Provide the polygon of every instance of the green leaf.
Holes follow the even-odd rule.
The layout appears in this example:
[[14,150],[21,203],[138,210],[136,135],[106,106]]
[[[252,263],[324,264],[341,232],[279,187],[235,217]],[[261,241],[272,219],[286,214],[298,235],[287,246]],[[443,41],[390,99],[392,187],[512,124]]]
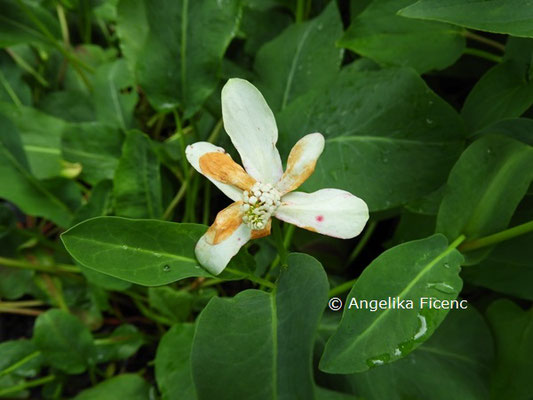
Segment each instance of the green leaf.
[[195,258],[194,249],[197,241],[205,231],[205,226],[194,224],[182,224],[151,220],[132,220],[116,217],[98,217],[79,224],[62,234],[61,238],[67,250],[76,261],[89,268],[127,281],[143,285],[156,286],[166,284],[189,277],[212,277],[209,273],[199,266]]
[[533,119],[523,118],[515,118],[513,119],[508,119],[499,121],[484,128],[476,133],[476,136],[491,134],[506,136],[525,143],[533,147],[533,135],[530,134],[533,132]]
[[191,293],[184,291],[179,291],[169,287],[157,287],[153,288],[149,288],[148,291],[149,306],[156,310],[162,315],[174,322],[185,322],[190,315],[194,299]]
[[38,104],[39,109],[40,109],[51,115],[69,122],[86,122],[93,121],[96,119],[94,107],[90,97],[84,92],[77,90],[67,90],[65,91],[56,91],[45,94]]
[[134,78],[124,59],[120,59],[109,63],[101,65],[95,72],[94,85],[94,93],[93,100],[97,118],[102,122],[125,130],[133,127],[133,113],[138,100],[137,92],[131,87],[134,86]]
[[67,125],[61,120],[47,115],[35,109],[28,107],[16,107],[10,104],[4,103],[0,103],[0,113],[8,117],[18,129],[23,146],[32,174],[39,179],[46,179],[60,176],[62,167],[61,152],[61,137]]
[[123,146],[122,153],[115,175],[114,184],[115,210],[117,215],[134,218],[161,218],[163,213],[162,204],[162,193],[159,161],[148,136],[138,131],[130,131],[127,135]]
[[418,198],[435,190],[443,184],[452,165],[461,150],[464,131],[460,118],[452,108],[432,92],[414,71],[406,69],[393,69],[378,71],[359,71],[356,65],[343,69],[336,79],[323,89],[315,91],[295,101],[279,115],[281,149],[287,154],[290,147],[306,133],[321,132],[326,138],[325,149],[318,162],[314,173],[302,188],[309,191],[330,187],[345,189],[359,196],[368,204],[371,211],[388,209]]
[[485,236],[497,232],[506,228],[518,204],[526,192],[533,178],[533,149],[529,146],[509,138],[498,136],[484,136],[473,143],[465,150],[450,173],[445,194],[438,212],[436,231],[445,234],[451,241],[464,233],[468,239]]
[[490,124],[505,118],[511,118],[521,116],[533,103],[533,81],[529,80],[524,65],[519,64],[511,60],[508,60],[491,68],[476,84],[468,96],[465,102],[462,110],[462,114],[472,131],[476,131]]
[[84,372],[88,366],[94,365],[95,361],[95,349],[92,336],[88,329],[75,317],[62,310],[52,309],[42,314],[36,319],[33,334],[33,342],[37,348],[41,351],[46,362],[50,365],[68,374],[78,374]]
[[[118,7],[118,33],[124,55],[135,74],[137,82],[147,95],[152,105],[158,109],[171,109],[181,105],[187,116],[193,115],[214,90],[218,82],[217,74],[225,51],[231,40],[235,36],[241,15],[241,8],[238,0],[209,1],[175,0],[140,1],[134,0],[120,0]],[[201,21],[202,28],[196,26]]]
[[0,377],[5,375],[12,374],[22,377],[33,377],[37,375],[40,369],[43,360],[38,350],[30,340],[22,339],[19,340],[5,341],[0,344],[0,353],[2,356],[0,359]]
[[60,226],[65,227],[69,225],[75,210],[79,206],[81,198],[79,190],[73,182],[61,179],[50,181],[38,181],[30,172],[28,162],[24,153],[18,132],[11,122],[0,114],[0,176],[2,180],[0,187],[0,197],[12,202],[28,215],[41,216],[51,220]]
[[5,48],[19,43],[50,44],[50,39],[45,34],[43,30],[39,28],[38,24],[48,32],[53,40],[60,40],[61,35],[58,21],[46,10],[37,2],[10,0],[0,0],[0,9],[3,11],[0,15],[0,47]]
[[[429,338],[444,319],[449,310],[432,308],[422,302],[423,297],[449,301],[456,299],[462,287],[462,281],[459,276],[460,266],[463,259],[453,244],[448,246],[445,238],[441,235],[435,235],[428,238],[399,245],[384,252],[367,267],[356,282],[346,299],[342,320],[337,330],[328,342],[320,363],[320,369],[329,373],[349,373],[362,372],[374,366],[391,362],[404,357]],[[353,302],[378,300],[391,301],[395,299],[397,303],[403,299],[407,308],[408,300],[412,300],[412,308],[406,309],[386,307],[375,310],[369,308],[354,306]]]
[[126,359],[134,355],[143,344],[144,342],[142,334],[135,326],[127,324],[123,324],[113,331],[113,332],[109,337],[95,340],[96,348],[96,359],[98,363],[103,363],[115,360],[121,360]]
[[339,46],[344,47],[384,65],[409,66],[422,73],[436,69],[443,69],[452,64],[460,57],[465,46],[465,40],[463,34],[463,29],[437,22],[425,21],[414,21],[398,16],[397,11],[413,2],[411,0],[375,0],[362,13],[355,18],[344,36],[339,42]]
[[191,356],[193,376],[199,399],[270,399],[274,398],[301,399],[314,399],[314,386],[311,360],[315,331],[325,305],[328,286],[326,276],[320,264],[310,256],[299,254],[291,254],[288,259],[288,268],[283,270],[273,293],[269,294],[256,290],[246,290],[231,298],[213,298],[198,318]]
[[5,102],[13,103],[18,105],[18,103],[29,106],[32,102],[32,96],[30,86],[23,80],[23,72],[6,54],[0,54],[0,101]]
[[100,216],[104,216],[110,213],[112,206],[112,200],[113,182],[110,180],[102,180],[93,187],[89,198],[86,204],[79,208],[76,213],[73,221],[73,225],[88,219]]
[[193,383],[190,363],[190,357],[195,327],[191,324],[176,324],[163,336],[158,346],[155,361],[155,373],[157,383],[162,395],[162,400],[197,400],[196,391]]
[[471,306],[465,310],[453,310],[430,339],[408,356],[393,363],[374,368],[367,372],[343,377],[346,386],[366,400],[394,400],[417,399],[446,400],[452,399],[471,400],[485,400],[489,398],[489,372],[492,365],[493,345],[488,327],[480,314]]
[[462,274],[463,278],[470,283],[488,288],[494,291],[529,300],[533,300],[533,292],[530,285],[533,281],[533,266],[531,262],[533,258],[533,247],[529,244],[533,243],[533,234],[531,233],[498,244],[490,254],[478,265],[466,267]]
[[406,17],[441,21],[479,30],[525,37],[533,37],[533,9],[529,0],[486,0],[482,1],[476,0],[420,0],[414,4],[400,10],[399,15]]
[[531,357],[533,353],[533,309],[525,311],[509,300],[501,299],[491,304],[487,310],[487,318],[494,334],[497,352],[496,357],[496,366],[492,382],[492,398],[497,399],[522,400],[530,399],[533,395],[533,382],[530,377],[533,369],[533,361]]
[[119,398],[122,398],[130,400],[146,400],[150,398],[150,385],[139,376],[134,374],[122,374],[102,382],[95,386],[85,390],[76,396],[73,400],[115,400]]
[[93,185],[104,179],[113,179],[120,160],[124,136],[118,128],[96,122],[69,124],[63,134],[61,141],[61,149],[64,159],[68,161],[81,164],[82,168],[80,178]]
[[258,53],[254,65],[258,75],[258,87],[266,98],[269,105],[274,111],[282,110],[295,98],[314,88],[324,85],[336,75],[339,69],[343,54],[343,50],[335,47],[335,42],[342,32],[342,24],[336,3],[332,2],[319,16],[314,19],[301,24],[294,24],[289,27],[280,35],[262,47]]

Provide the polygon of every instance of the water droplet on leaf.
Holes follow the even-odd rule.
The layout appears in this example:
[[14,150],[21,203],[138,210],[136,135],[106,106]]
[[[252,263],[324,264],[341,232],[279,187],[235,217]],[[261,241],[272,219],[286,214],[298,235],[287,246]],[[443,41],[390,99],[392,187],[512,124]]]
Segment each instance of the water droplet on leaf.
[[171,269],[170,265],[166,264],[164,265],[163,266],[163,271],[165,272],[169,272]]

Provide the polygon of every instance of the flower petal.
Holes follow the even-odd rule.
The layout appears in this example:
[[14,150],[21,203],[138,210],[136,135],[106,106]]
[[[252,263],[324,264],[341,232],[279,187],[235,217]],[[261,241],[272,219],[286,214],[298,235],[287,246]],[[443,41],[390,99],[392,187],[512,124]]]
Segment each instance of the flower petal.
[[287,167],[281,179],[276,186],[278,190],[282,195],[298,188],[304,182],[305,182],[314,171],[318,159],[324,148],[324,137],[319,133],[313,133],[305,136],[298,141],[293,147],[288,157]]
[[357,236],[363,229],[369,217],[368,208],[364,201],[346,191],[335,189],[323,189],[312,193],[292,192],[282,197],[282,203],[274,215],[284,221],[315,232],[338,238],[347,239]]
[[261,182],[273,184],[277,183],[283,172],[280,156],[276,146],[278,135],[275,119],[273,114],[259,90],[246,80],[235,78],[228,81],[222,90],[222,110],[224,127],[241,157],[245,169],[252,177]]
[[235,202],[218,213],[215,221],[208,230],[199,240],[196,246],[195,253],[198,260],[202,266],[214,275],[220,274],[228,264],[232,257],[236,255],[241,247],[251,238],[251,230],[247,225],[242,222],[241,202]]
[[249,190],[256,182],[256,180],[246,173],[244,169],[241,166],[234,162],[229,154],[217,152],[210,152],[201,156],[199,160],[199,165],[202,172],[205,176],[212,178],[220,182],[232,185],[242,190]]
[[205,176],[225,194],[231,199],[235,201],[238,201],[242,199],[242,190],[232,185],[221,182],[208,175],[203,172],[200,166],[200,158],[206,154],[215,152],[225,154],[225,150],[210,143],[206,142],[198,142],[186,147],[186,156],[189,162],[197,171]]

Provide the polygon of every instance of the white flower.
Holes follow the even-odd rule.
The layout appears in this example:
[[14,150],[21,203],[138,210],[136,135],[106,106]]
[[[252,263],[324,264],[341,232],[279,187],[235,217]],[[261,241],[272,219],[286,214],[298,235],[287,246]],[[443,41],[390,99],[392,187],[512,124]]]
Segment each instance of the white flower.
[[289,155],[285,172],[276,145],[278,134],[274,116],[261,93],[248,81],[240,79],[230,79],[222,90],[222,112],[225,129],[241,157],[245,169],[239,165],[221,148],[207,142],[197,142],[187,147],[186,152],[187,159],[196,170],[205,176],[235,202],[219,212],[213,224],[197,243],[196,254],[198,261],[212,274],[217,275],[222,272],[231,259],[248,240],[270,235],[271,216],[305,229],[343,239],[353,238],[361,232],[368,219],[368,208],[365,202],[348,192],[337,189],[324,189],[311,193],[293,192],[313,173],[317,160],[324,148],[324,138],[319,132],[306,135],[295,144]]

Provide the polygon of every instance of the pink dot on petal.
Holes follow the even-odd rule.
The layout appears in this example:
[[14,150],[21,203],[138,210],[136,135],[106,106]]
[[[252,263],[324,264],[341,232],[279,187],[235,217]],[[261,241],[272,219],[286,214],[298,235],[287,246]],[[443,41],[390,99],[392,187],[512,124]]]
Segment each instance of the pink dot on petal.
[[324,217],[322,215],[318,215],[317,217],[316,215],[316,219],[318,222],[322,222],[324,219]]

